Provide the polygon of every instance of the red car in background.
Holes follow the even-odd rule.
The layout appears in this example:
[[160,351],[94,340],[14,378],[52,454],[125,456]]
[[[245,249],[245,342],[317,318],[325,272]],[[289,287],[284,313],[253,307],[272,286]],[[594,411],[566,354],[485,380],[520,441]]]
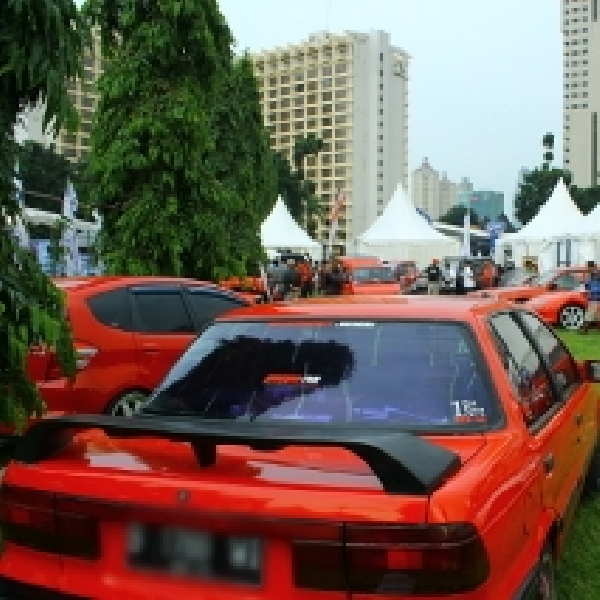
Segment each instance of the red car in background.
[[548,324],[554,326],[560,326],[566,329],[573,330],[577,330],[581,328],[584,322],[584,317],[588,302],[586,292],[580,291],[561,291],[542,294],[524,303],[524,307],[531,309],[535,312]]
[[70,323],[77,355],[77,374],[74,380],[64,377],[54,351],[42,347],[32,347],[28,361],[29,375],[36,384],[49,411],[102,413],[130,416],[151,392],[198,334],[217,316],[229,309],[247,305],[248,301],[213,284],[187,279],[152,277],[83,277],[58,279],[54,282],[66,295],[67,317]]
[[467,298],[395,297],[352,296],[252,306],[223,314],[190,346],[138,414],[128,419],[109,416],[75,415],[38,421],[23,435],[1,481],[0,511],[4,552],[0,558],[0,598],[82,598],[142,600],[393,600],[418,598],[422,600],[555,600],[554,570],[583,489],[599,492],[598,395],[592,383],[600,381],[600,361],[576,362],[560,339],[533,313],[513,304]]
[[588,276],[588,269],[585,267],[561,267],[546,271],[532,278],[524,285],[499,287],[486,290],[469,292],[468,296],[491,297],[517,303],[523,303],[535,297],[549,292],[570,291],[579,290]]

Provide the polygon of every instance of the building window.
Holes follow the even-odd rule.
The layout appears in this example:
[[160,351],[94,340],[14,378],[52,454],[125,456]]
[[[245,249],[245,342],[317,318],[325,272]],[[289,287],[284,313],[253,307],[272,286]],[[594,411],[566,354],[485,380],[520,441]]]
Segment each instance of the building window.
[[345,86],[347,82],[347,78],[345,77],[336,77],[335,80],[335,85],[339,87]]
[[335,70],[336,74],[339,74],[346,73],[347,67],[346,63],[344,62],[340,62],[335,65]]
[[321,124],[324,126],[331,126],[332,124],[332,120],[329,116],[328,118],[324,118],[321,120]]
[[383,77],[383,70],[380,70],[380,77]]
[[377,165],[382,167],[383,165],[383,160],[378,160],[378,161]]
[[323,76],[331,76],[332,74],[332,67],[330,66],[324,66],[321,71]]

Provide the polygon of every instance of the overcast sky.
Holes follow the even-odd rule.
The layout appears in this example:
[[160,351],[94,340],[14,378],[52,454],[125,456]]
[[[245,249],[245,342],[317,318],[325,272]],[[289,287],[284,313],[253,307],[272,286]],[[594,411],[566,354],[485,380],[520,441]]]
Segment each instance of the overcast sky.
[[313,32],[326,29],[338,33],[348,29],[363,31],[380,29],[390,32],[392,45],[401,47],[411,55],[409,99],[409,164],[412,171],[427,157],[434,168],[456,181],[465,176],[470,178],[476,189],[492,189],[513,196],[519,168],[539,165],[542,156],[541,139],[546,132],[555,133],[557,165],[562,165],[562,38],[560,30],[560,0],[220,0],[220,5],[240,48],[257,51],[304,40]]
[[427,156],[432,167],[456,181],[465,176],[470,178],[476,189],[492,189],[513,196],[519,169],[523,166],[535,167],[542,161],[541,137],[547,132],[555,133],[557,165],[562,163],[562,43],[559,0],[265,0],[220,0],[220,5],[240,48],[255,51],[306,39],[311,32],[327,29],[337,33],[347,29],[362,31],[381,29],[390,33],[392,45],[401,47],[411,55],[409,98],[409,164],[412,172]]

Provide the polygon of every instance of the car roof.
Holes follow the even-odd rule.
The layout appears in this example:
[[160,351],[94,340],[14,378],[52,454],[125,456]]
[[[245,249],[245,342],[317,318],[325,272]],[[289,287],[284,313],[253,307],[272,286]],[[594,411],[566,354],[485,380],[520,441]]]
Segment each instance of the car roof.
[[87,276],[85,277],[60,277],[52,279],[53,283],[60,289],[70,294],[94,292],[99,290],[112,289],[133,285],[166,284],[174,284],[203,287],[212,289],[237,298],[241,298],[240,296],[231,291],[218,286],[212,282],[208,282],[187,278],[156,276]]
[[511,303],[494,298],[460,296],[452,297],[448,296],[368,295],[351,295],[303,299],[289,302],[281,302],[234,309],[219,317],[217,321],[244,320],[299,319],[324,318],[354,318],[358,319],[401,318],[433,320],[443,319],[465,321],[471,321],[479,317],[501,310],[515,308]]

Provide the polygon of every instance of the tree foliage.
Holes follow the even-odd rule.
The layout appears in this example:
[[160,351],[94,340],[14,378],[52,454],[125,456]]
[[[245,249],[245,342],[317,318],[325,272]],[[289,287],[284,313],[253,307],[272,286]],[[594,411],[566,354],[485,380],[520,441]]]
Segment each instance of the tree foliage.
[[528,223],[537,213],[543,204],[547,201],[560,178],[562,178],[567,186],[570,187],[571,181],[571,172],[557,168],[544,168],[537,168],[527,173],[520,184],[518,192],[515,198],[515,214],[520,223],[524,225]]
[[440,217],[439,221],[453,226],[462,227],[464,224],[464,220],[465,214],[470,213],[470,224],[474,226],[479,226],[480,224],[479,218],[477,214],[473,209],[469,209],[463,205],[459,204],[450,208],[446,214]]
[[[76,122],[75,113],[66,93],[67,80],[81,72],[81,55],[86,33],[73,0],[11,0],[1,4],[0,11],[0,175],[0,208],[5,217],[13,219],[19,210],[15,197],[13,183],[18,152],[13,135],[13,128],[20,110],[41,98],[46,104],[46,124],[53,119],[57,129],[64,123],[71,125]],[[29,414],[42,412],[43,405],[27,374],[28,349],[32,343],[42,341],[55,348],[66,372],[74,373],[74,355],[70,333],[64,319],[64,308],[62,295],[46,276],[30,253],[17,247],[7,220],[0,223],[0,259],[2,266],[0,277],[0,388],[3,398],[0,408],[0,422],[22,426]]]
[[84,9],[92,24],[101,26],[106,69],[98,82],[100,97],[85,180],[104,220],[99,242],[102,259],[110,273],[181,275],[215,279],[237,272],[260,254],[259,223],[268,211],[267,202],[272,202],[275,188],[271,156],[267,152],[256,82],[247,58],[233,61],[232,36],[215,0],[131,2],[112,0],[88,0]]
[[296,140],[292,153],[294,170],[284,153],[275,152],[275,162],[277,174],[277,193],[281,195],[293,218],[300,224],[306,227],[309,234],[314,237],[317,228],[327,209],[327,203],[323,199],[316,195],[316,185],[310,179],[306,179],[304,167],[304,159],[309,156],[316,156],[324,147],[324,141],[313,134],[309,134]]
[[214,100],[213,130],[216,135],[215,151],[212,156],[215,176],[218,181],[234,192],[225,214],[227,234],[228,254],[232,261],[234,274],[244,274],[263,257],[260,236],[260,225],[269,213],[275,202],[277,177],[273,155],[269,145],[269,135],[264,125],[257,82],[252,61],[247,54],[235,60],[230,71],[226,74]]

